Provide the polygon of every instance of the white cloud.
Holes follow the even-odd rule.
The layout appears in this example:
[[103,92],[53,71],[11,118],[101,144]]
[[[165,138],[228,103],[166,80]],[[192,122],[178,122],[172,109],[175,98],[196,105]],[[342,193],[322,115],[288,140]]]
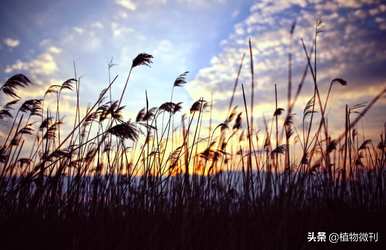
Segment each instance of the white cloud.
[[120,6],[124,8],[129,11],[135,11],[137,7],[135,3],[131,0],[116,0],[115,3]]
[[7,38],[3,39],[4,46],[5,45],[11,48],[14,48],[20,45],[20,41],[16,39],[10,38]]
[[192,6],[195,6],[202,7],[217,4],[223,4],[227,2],[227,0],[177,0],[178,3],[185,4]]
[[[241,73],[239,83],[243,83],[249,95],[250,81],[248,39],[251,38],[254,55],[256,111],[260,109],[258,105],[272,101],[272,85],[277,82],[280,92],[286,93],[287,75],[287,56],[289,41],[289,28],[296,17],[297,25],[294,37],[293,56],[293,80],[296,84],[305,65],[305,57],[299,38],[304,38],[306,45],[310,48],[316,16],[320,16],[324,23],[318,46],[318,55],[319,61],[318,78],[321,83],[327,83],[336,77],[352,77],[348,72],[365,65],[371,65],[386,59],[385,53],[377,53],[386,46],[379,47],[380,43],[369,39],[369,32],[379,32],[386,27],[380,17],[376,20],[379,30],[370,31],[360,20],[371,18],[367,10],[356,10],[364,4],[359,1],[327,1],[327,3],[316,1],[309,3],[305,1],[272,1],[264,0],[256,3],[250,9],[250,14],[242,21],[236,24],[232,33],[219,44],[223,50],[212,58],[208,66],[199,70],[194,79],[187,88],[189,93],[194,100],[203,97],[209,99],[212,92],[215,106],[216,113],[220,113],[226,108],[231,96],[234,82],[242,54],[246,54]],[[235,97],[236,104],[242,104],[241,93],[238,88]],[[348,103],[352,101],[348,95],[342,96],[340,101]],[[350,91],[356,91],[360,86],[357,81],[355,86],[350,85]],[[344,14],[338,12],[338,8],[344,7],[348,13]],[[359,93],[361,98],[370,96],[364,91]],[[302,95],[307,95],[309,90],[305,89]],[[294,6],[297,10],[296,14],[291,10]],[[379,90],[379,85],[375,84],[374,89]],[[377,6],[377,14],[382,10]],[[297,88],[293,84],[293,91]],[[259,111],[259,116],[263,113]]]
[[33,76],[42,75],[47,76],[55,73],[59,69],[55,60],[55,55],[59,54],[61,53],[61,49],[53,46],[49,46],[45,51],[38,55],[34,58],[28,61],[17,60],[14,64],[6,66],[3,73],[11,73],[21,71],[26,71],[30,72]]
[[[123,11],[118,11],[118,16],[123,19],[125,19],[128,17],[128,13],[136,10],[141,7],[152,8],[156,9],[158,7],[167,5],[167,4],[171,5],[175,5],[177,4],[185,7],[193,8],[197,8],[201,9],[203,8],[207,8],[218,5],[223,5],[230,0],[176,0],[172,1],[168,0],[115,0],[115,3],[122,8]],[[234,17],[238,15],[238,13],[234,11]]]
[[48,47],[47,51],[52,54],[60,54],[62,51],[63,50],[59,48],[54,46],[49,46],[51,47]]
[[356,0],[337,0],[338,4],[342,7],[353,8],[358,8],[362,5],[364,1]]
[[104,26],[101,22],[97,21],[95,22],[90,25],[92,28],[103,29],[104,27]]
[[113,35],[114,38],[117,38],[126,35],[131,32],[135,32],[135,30],[131,28],[120,24],[121,23],[116,22],[112,22],[111,24],[111,28]]
[[78,33],[81,34],[85,31],[81,28],[79,27],[73,27],[73,30]]

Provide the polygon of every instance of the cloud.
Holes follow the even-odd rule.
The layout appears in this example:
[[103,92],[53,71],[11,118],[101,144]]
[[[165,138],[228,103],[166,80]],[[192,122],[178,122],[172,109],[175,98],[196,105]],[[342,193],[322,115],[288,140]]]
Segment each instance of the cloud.
[[4,46],[5,45],[11,48],[15,48],[19,46],[20,45],[20,41],[16,39],[10,38],[7,38],[3,39]]
[[26,61],[18,60],[12,65],[7,65],[3,71],[8,74],[17,72],[21,71],[25,71],[30,73],[34,76],[48,76],[54,74],[58,69],[57,62],[56,64],[55,56],[61,53],[61,49],[54,46],[49,46],[45,51],[38,55],[34,58]]
[[[251,38],[252,44],[255,75],[255,108],[257,117],[261,117],[269,107],[268,103],[273,103],[273,85],[277,84],[279,92],[279,99],[286,100],[288,76],[287,55],[290,43],[290,35],[289,30],[293,21],[297,19],[297,25],[293,39],[293,92],[296,88],[306,63],[304,52],[299,38],[304,38],[307,49],[311,48],[314,30],[315,18],[320,16],[324,24],[318,43],[318,81],[323,92],[333,78],[340,77],[349,80],[349,86],[336,92],[341,93],[332,100],[331,114],[341,114],[340,109],[344,110],[344,103],[353,104],[359,100],[368,101],[382,89],[386,80],[386,74],[382,69],[386,62],[386,46],[383,42],[386,38],[383,30],[386,26],[383,17],[377,16],[386,11],[380,7],[379,3],[372,1],[314,1],[310,4],[306,1],[262,1],[256,2],[250,9],[250,13],[242,21],[235,24],[232,32],[220,44],[221,52],[213,56],[208,65],[200,69],[187,89],[192,98],[196,100],[202,97],[209,100],[213,92],[214,108],[214,114],[224,114],[228,106],[241,57],[245,53],[246,55],[238,84],[244,84],[249,100],[251,85],[248,39]],[[310,75],[308,75],[302,92],[298,104],[298,109],[308,100],[313,89]],[[235,92],[235,105],[242,105],[241,85]],[[377,103],[385,109],[385,101]],[[331,127],[337,125],[332,118]],[[373,8],[377,10],[370,13]],[[369,25],[374,28],[369,29]]]
[[[182,6],[186,9],[188,7],[194,9],[203,9],[214,6],[219,5],[225,5],[230,0],[116,0],[115,3],[124,10],[118,13],[121,18],[125,19],[129,16],[127,12],[131,12],[135,11],[139,8],[146,7],[154,9],[158,7],[162,7],[167,5],[175,7],[176,6]],[[239,14],[235,11],[232,16],[233,18]]]
[[136,31],[132,28],[125,26],[122,25],[116,22],[112,22],[111,24],[111,28],[113,35],[114,38],[117,38],[126,35],[131,32],[132,32]]
[[177,2],[181,4],[185,4],[191,6],[204,7],[217,4],[224,4],[228,1],[226,0],[177,0]]
[[104,28],[104,26],[101,22],[97,21],[93,23],[92,22],[90,26],[93,28],[102,29]]
[[137,5],[131,0],[116,0],[115,3],[121,7],[122,7],[127,10],[130,11],[135,11],[137,7]]
[[79,27],[73,27],[73,30],[78,33],[81,34],[84,32],[84,29],[83,29]]
[[[221,42],[222,52],[212,58],[208,67],[201,69],[196,76],[195,83],[192,89],[199,85],[203,85],[212,90],[220,88],[222,90],[229,89],[233,86],[230,82],[234,81],[235,73],[243,53],[248,53],[248,38],[252,38],[255,68],[257,79],[272,80],[281,76],[286,77],[286,74],[279,73],[286,70],[286,57],[289,41],[289,28],[295,17],[290,14],[300,7],[300,15],[297,15],[298,24],[294,41],[294,52],[295,67],[304,64],[304,56],[299,39],[303,37],[308,46],[313,33],[314,17],[313,7],[319,6],[322,11],[322,19],[325,23],[319,44],[318,55],[321,61],[321,74],[329,69],[328,64],[334,64],[335,73],[341,73],[350,68],[350,64],[361,57],[361,63],[378,63],[386,60],[385,54],[377,52],[385,48],[377,37],[371,37],[379,35],[379,30],[371,32],[363,25],[358,24],[359,20],[366,17],[365,11],[353,11],[351,16],[331,13],[323,9],[324,4],[318,4],[314,6],[306,6],[303,1],[278,1],[274,3],[266,1],[262,1],[251,7],[251,14],[243,21],[236,24],[234,30],[226,39]],[[349,3],[338,3],[348,8],[355,8],[358,3],[354,1]],[[249,70],[243,70],[241,77],[243,82],[248,79]],[[343,17],[344,23],[338,26],[336,22]],[[244,67],[248,67],[249,61],[247,55]],[[268,8],[270,14],[263,8]]]

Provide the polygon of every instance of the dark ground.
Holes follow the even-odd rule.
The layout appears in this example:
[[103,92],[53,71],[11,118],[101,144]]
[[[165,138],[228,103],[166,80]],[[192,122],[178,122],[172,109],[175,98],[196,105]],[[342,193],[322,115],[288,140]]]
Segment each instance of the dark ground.
[[[95,212],[96,216],[87,217],[82,215],[82,211],[67,213],[67,219],[47,214],[43,220],[41,212],[27,212],[23,214],[2,215],[0,226],[1,249],[91,249],[95,250],[104,249],[166,249],[170,250],[185,249],[206,249],[214,250],[237,249],[386,249],[385,211],[371,212],[367,211],[341,208],[327,209],[314,209],[298,211],[294,209],[270,209],[247,211],[242,209],[237,213],[231,215],[209,210],[194,214],[186,212],[181,208],[168,212],[151,214],[140,211],[128,211],[123,215],[124,208],[105,209]],[[322,242],[307,243],[307,232],[349,232],[379,232],[379,242],[336,243]]]

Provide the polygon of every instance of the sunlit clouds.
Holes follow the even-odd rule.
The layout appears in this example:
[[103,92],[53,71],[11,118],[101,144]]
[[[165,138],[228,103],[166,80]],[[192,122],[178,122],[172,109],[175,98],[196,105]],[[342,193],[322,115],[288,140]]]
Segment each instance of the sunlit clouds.
[[47,48],[44,52],[38,55],[33,59],[28,61],[24,61],[18,60],[14,64],[5,66],[4,72],[8,74],[12,73],[16,73],[20,71],[24,71],[29,72],[32,76],[37,78],[41,76],[49,76],[55,74],[58,68],[55,58],[57,55],[61,53],[61,49],[53,46]]
[[[4,3],[2,9],[6,21],[2,25],[0,72],[2,80],[18,72],[25,72],[36,84],[34,90],[43,92],[51,84],[60,82],[74,76],[74,64],[81,79],[80,92],[82,96],[81,107],[86,108],[90,101],[97,97],[99,92],[107,83],[108,79],[118,74],[118,81],[123,82],[132,59],[137,53],[146,52],[155,56],[151,69],[138,69],[128,87],[130,94],[123,99],[126,115],[131,116],[144,106],[144,94],[147,89],[152,105],[158,105],[168,99],[173,80],[181,73],[190,70],[187,87],[178,89],[175,98],[183,102],[184,112],[195,101],[202,97],[208,101],[213,97],[214,120],[224,119],[232,92],[233,85],[242,55],[247,52],[249,38],[254,52],[255,90],[255,115],[259,120],[263,115],[272,113],[273,87],[277,83],[280,98],[285,107],[288,80],[287,63],[288,51],[293,52],[293,92],[298,84],[306,62],[300,39],[304,39],[306,46],[311,49],[315,20],[319,17],[323,22],[323,29],[318,42],[318,80],[322,89],[326,89],[333,78],[342,77],[348,81],[348,87],[336,89],[331,101],[333,104],[328,111],[331,115],[330,127],[340,124],[339,116],[345,105],[368,101],[385,85],[386,79],[384,68],[386,57],[385,33],[386,27],[385,13],[386,5],[380,1],[245,1],[239,2],[223,0],[204,1],[172,0],[118,0],[113,1],[98,1],[92,6],[61,1],[52,5],[41,2],[32,7],[27,3]],[[368,115],[367,123],[375,128],[383,126],[379,116],[385,108],[386,103],[382,100]],[[249,91],[251,83],[248,58],[246,56],[239,80]],[[304,90],[295,111],[299,113],[312,91],[311,79],[307,77]],[[112,90],[113,99],[118,97],[123,83],[118,83]],[[241,105],[241,89],[237,88],[235,94],[235,105]],[[296,26],[291,43],[289,31],[295,20]],[[25,18],[17,19],[8,13],[12,11]],[[70,15],[71,19],[63,18],[58,14]],[[108,70],[110,60],[115,65]],[[77,6],[76,11],[70,8],[71,4]],[[74,95],[68,94],[69,100]]]
[[[196,99],[205,93],[208,99],[212,92],[216,108],[220,109],[226,107],[232,92],[232,87],[240,61],[243,53],[247,53],[248,39],[252,39],[253,43],[256,78],[256,115],[261,117],[264,113],[273,111],[260,107],[267,103],[273,103],[273,85],[277,83],[279,90],[279,96],[284,99],[287,92],[287,54],[290,50],[290,26],[296,20],[296,26],[292,46],[294,73],[293,83],[297,84],[306,64],[306,59],[299,39],[304,39],[307,46],[311,47],[316,17],[323,21],[323,32],[320,36],[318,48],[318,80],[323,88],[327,88],[331,80],[336,77],[344,77],[348,79],[350,85],[346,88],[335,89],[339,94],[331,100],[334,104],[329,111],[334,118],[329,122],[333,128],[340,123],[338,117],[343,112],[345,104],[353,105],[358,102],[367,102],[385,86],[386,76],[383,70],[386,60],[386,47],[383,41],[385,35],[383,31],[384,22],[381,16],[385,9],[385,5],[373,2],[345,1],[314,2],[310,4],[305,1],[259,1],[250,7],[249,14],[241,21],[234,24],[234,29],[220,44],[222,51],[213,57],[207,67],[201,68],[189,88],[189,93]],[[250,85],[249,59],[245,61],[241,75],[240,82],[248,86]],[[312,88],[310,79],[306,82],[306,90],[303,94],[305,102]],[[236,103],[241,105],[241,90],[236,92]],[[381,127],[384,121],[380,119],[374,120]],[[373,116],[381,111],[378,106],[378,111],[374,111]],[[300,101],[299,108],[306,103]],[[385,108],[384,100],[381,109]]]

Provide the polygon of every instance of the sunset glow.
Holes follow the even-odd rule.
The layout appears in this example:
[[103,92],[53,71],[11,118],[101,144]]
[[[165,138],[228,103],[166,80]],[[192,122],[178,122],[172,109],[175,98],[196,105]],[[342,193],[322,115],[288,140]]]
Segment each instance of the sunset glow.
[[334,244],[351,247],[358,242],[368,250],[385,243],[383,218],[386,210],[386,2],[378,0],[276,0],[110,0],[90,1],[62,0],[6,1],[0,5],[0,207],[0,249],[123,249],[233,249],[327,249]]

